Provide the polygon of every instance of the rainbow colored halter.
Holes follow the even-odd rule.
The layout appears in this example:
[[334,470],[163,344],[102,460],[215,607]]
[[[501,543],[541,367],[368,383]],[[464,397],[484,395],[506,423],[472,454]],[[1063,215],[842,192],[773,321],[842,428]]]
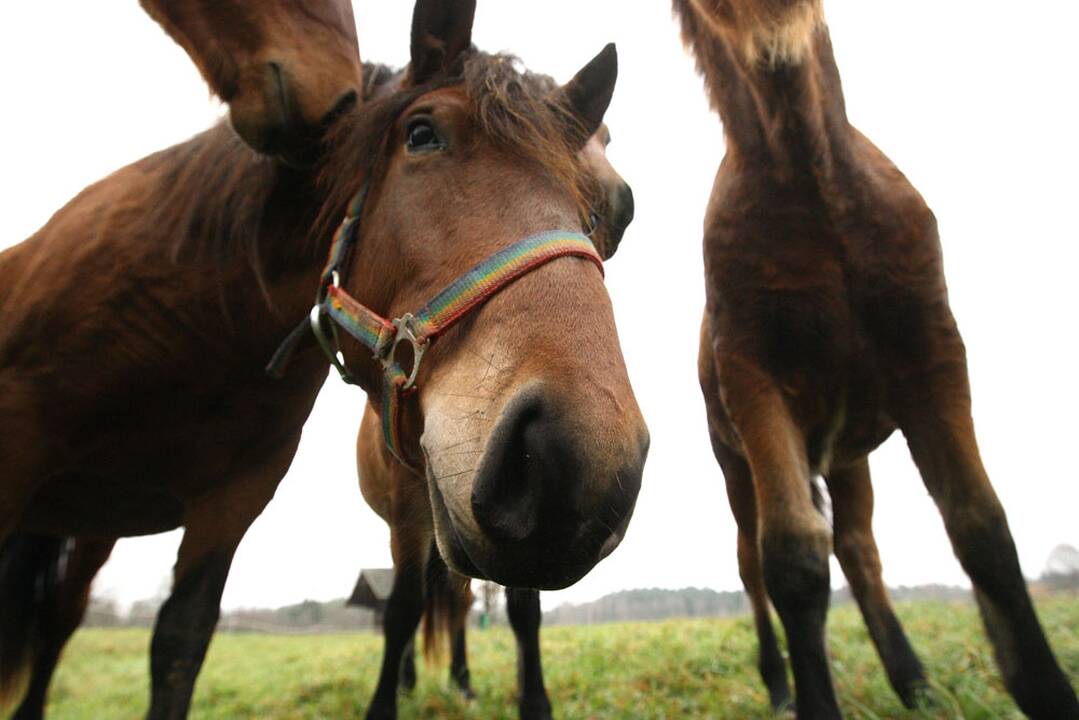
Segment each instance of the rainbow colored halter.
[[[271,360],[268,371],[278,377],[290,354],[309,327],[327,357],[346,383],[359,384],[345,365],[336,332],[338,326],[370,350],[383,368],[382,424],[385,441],[393,456],[407,466],[400,444],[399,424],[401,400],[413,390],[424,354],[430,344],[462,318],[520,277],[560,257],[575,256],[590,260],[603,273],[602,261],[589,238],[580,232],[558,230],[542,232],[525,238],[493,254],[458,278],[415,313],[407,313],[391,321],[364,306],[344,290],[341,283],[341,272],[357,236],[367,190],[366,184],[352,201],[348,212],[335,234],[316,300],[308,319],[288,337]],[[412,349],[412,366],[407,373],[396,359],[397,346],[406,341]],[[327,329],[326,318],[332,321]]]

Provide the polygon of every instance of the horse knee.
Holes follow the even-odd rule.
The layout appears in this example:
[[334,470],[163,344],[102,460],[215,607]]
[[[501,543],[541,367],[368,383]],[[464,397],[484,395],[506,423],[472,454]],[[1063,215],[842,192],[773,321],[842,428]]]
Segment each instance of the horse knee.
[[946,516],[946,524],[956,555],[964,569],[975,583],[991,596],[1006,590],[1015,590],[1017,584],[1024,585],[1018,564],[1017,553],[1002,506],[996,502],[956,508]]
[[831,551],[831,531],[822,519],[802,528],[774,534],[766,534],[761,541],[763,576],[768,593],[780,614],[793,610],[810,610],[816,613],[826,611],[830,589],[829,562]]

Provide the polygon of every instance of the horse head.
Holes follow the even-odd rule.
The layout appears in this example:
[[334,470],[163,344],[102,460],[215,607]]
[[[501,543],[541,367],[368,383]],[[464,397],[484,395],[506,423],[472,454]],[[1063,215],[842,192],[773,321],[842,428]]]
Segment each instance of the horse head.
[[139,0],[144,8],[189,55],[215,94],[229,106],[229,115],[233,128],[246,143],[258,152],[273,155],[293,164],[311,163],[320,135],[332,119],[361,97],[362,75],[354,17],[350,0],[323,0],[297,3],[290,0]]
[[[439,552],[456,571],[516,587],[557,588],[574,583],[620,542],[636,501],[649,437],[628,380],[597,252],[582,234],[592,228],[598,206],[611,222],[597,225],[599,252],[611,254],[632,214],[631,193],[607,162],[597,135],[614,89],[618,58],[609,45],[564,86],[549,88],[509,57],[479,53],[470,46],[474,3],[419,0],[414,13],[410,65],[400,89],[369,104],[332,139],[324,180],[350,195],[365,186],[362,207],[354,206],[355,240],[332,291],[399,323],[374,328],[396,344],[412,316],[421,342],[404,343],[400,354],[384,340],[364,342],[342,335],[342,359],[378,408],[397,456],[424,475]],[[506,277],[506,267],[551,238],[556,252],[479,297],[474,295],[490,277]],[[372,352],[411,376],[399,398]]]

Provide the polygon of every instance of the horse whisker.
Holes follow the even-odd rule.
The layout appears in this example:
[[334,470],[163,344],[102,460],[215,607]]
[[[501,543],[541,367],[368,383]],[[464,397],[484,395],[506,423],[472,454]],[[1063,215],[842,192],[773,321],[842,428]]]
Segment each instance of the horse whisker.
[[471,468],[469,469],[453,473],[449,473],[444,475],[435,477],[434,479],[436,482],[439,481],[452,478],[474,472],[475,468]]

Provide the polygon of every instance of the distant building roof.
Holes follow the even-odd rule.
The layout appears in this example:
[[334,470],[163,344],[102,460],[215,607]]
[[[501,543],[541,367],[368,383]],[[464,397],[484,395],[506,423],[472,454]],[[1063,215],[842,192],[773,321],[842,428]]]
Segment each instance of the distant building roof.
[[387,569],[366,569],[362,570],[352,594],[349,599],[347,604],[351,606],[367,607],[374,609],[380,609],[384,607],[393,587],[394,573],[393,568]]

